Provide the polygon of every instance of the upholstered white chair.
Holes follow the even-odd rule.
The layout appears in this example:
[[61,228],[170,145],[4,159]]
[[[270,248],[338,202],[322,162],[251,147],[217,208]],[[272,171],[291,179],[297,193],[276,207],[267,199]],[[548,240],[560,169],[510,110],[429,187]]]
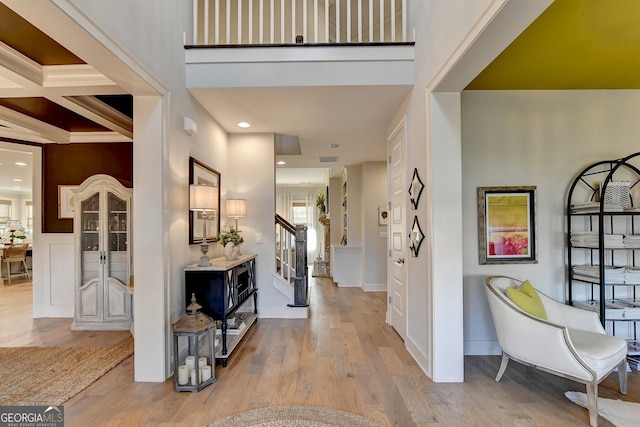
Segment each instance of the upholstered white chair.
[[591,426],[597,426],[598,421],[597,400],[599,383],[617,368],[621,393],[626,395],[627,383],[626,341],[620,338],[607,335],[599,320],[597,313],[566,305],[538,292],[547,320],[529,314],[512,302],[506,291],[507,287],[519,288],[523,282],[513,278],[501,276],[494,276],[486,278],[486,292],[499,343],[502,349],[502,362],[495,380],[500,380],[506,369],[509,359],[586,385],[590,422]]

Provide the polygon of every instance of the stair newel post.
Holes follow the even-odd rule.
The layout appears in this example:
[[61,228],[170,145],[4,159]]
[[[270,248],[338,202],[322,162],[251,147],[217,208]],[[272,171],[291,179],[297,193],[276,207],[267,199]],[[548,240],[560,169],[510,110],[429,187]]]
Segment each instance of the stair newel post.
[[308,290],[307,257],[307,226],[303,225],[296,225],[295,236],[295,254],[296,258],[295,262],[296,270],[296,277],[294,280],[294,300],[295,306],[308,306]]

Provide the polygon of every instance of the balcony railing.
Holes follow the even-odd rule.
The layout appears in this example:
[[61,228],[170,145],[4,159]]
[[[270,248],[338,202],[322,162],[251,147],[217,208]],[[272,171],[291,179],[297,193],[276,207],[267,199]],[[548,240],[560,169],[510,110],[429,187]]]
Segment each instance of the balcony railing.
[[198,46],[324,44],[390,43],[407,42],[406,20],[406,0],[193,0],[193,31],[189,45]]

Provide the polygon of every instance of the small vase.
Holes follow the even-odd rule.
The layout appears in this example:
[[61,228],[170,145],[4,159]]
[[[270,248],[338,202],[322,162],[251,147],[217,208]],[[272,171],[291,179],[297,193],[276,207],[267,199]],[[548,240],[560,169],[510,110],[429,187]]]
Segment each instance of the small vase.
[[228,261],[234,260],[237,259],[238,254],[239,250],[239,247],[235,246],[232,242],[229,242],[225,245],[224,250],[225,256]]

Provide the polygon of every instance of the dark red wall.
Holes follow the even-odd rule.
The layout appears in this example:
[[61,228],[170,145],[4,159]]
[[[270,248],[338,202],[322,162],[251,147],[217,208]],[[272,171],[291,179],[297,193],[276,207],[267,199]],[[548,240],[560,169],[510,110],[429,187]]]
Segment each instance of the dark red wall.
[[43,144],[43,169],[42,173],[43,181],[43,200],[42,231],[46,233],[73,233],[73,219],[58,219],[58,185],[79,185],[88,177],[97,174],[106,174],[118,179],[125,187],[133,188],[133,150],[132,143],[79,143],[77,144]]

